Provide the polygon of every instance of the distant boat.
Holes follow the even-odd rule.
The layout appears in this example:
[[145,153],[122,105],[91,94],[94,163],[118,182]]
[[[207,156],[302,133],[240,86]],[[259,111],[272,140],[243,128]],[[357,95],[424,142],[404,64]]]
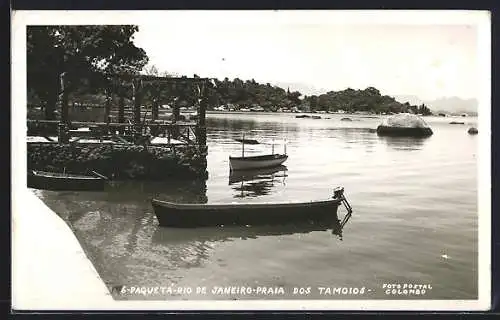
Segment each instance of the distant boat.
[[27,183],[28,187],[37,189],[54,190],[88,191],[97,191],[104,190],[106,180],[104,176],[96,174],[97,176],[84,175],[42,171],[32,170],[28,172]]
[[181,228],[227,226],[234,225],[243,226],[276,225],[303,222],[316,223],[314,222],[329,221],[336,217],[337,210],[339,205],[344,204],[350,216],[352,209],[345,197],[343,188],[336,188],[332,199],[318,201],[279,203],[242,203],[220,204],[197,204],[193,203],[189,204],[174,203],[155,199],[152,200],[152,207],[161,227],[176,227]]
[[288,159],[288,155],[286,153],[286,144],[284,144],[285,151],[284,154],[274,154],[274,142],[273,145],[273,149],[272,154],[268,154],[256,156],[244,156],[245,149],[244,147],[247,140],[252,142],[249,144],[259,144],[258,140],[249,140],[244,138],[244,135],[242,139],[235,139],[242,143],[242,157],[235,157],[231,156],[229,157],[230,167],[231,170],[244,170],[265,168],[276,167],[282,164]]
[[265,111],[265,109],[259,106],[255,107],[250,108],[250,111],[255,112],[261,112]]

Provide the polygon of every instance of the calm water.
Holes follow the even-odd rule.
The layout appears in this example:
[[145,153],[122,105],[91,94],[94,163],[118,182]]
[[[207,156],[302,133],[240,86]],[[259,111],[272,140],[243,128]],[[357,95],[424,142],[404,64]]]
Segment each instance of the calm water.
[[[296,119],[294,114],[210,114],[207,119],[209,152],[208,160],[209,180],[204,183],[166,181],[161,183],[141,182],[115,183],[104,192],[35,192],[70,225],[96,269],[108,286],[160,286],[178,290],[160,295],[114,295],[119,299],[246,299],[343,298],[386,299],[390,298],[477,299],[477,136],[467,135],[468,125],[475,125],[477,118],[460,118],[466,125],[450,125],[451,118],[425,118],[435,132],[433,136],[424,140],[378,137],[373,131],[382,119],[352,116],[353,122],[341,121],[339,115],[321,115],[330,119]],[[330,230],[285,227],[211,228],[184,230],[159,227],[149,201],[153,196],[183,202],[257,202],[324,199],[330,197],[335,186],[344,186],[354,213],[339,236]],[[232,139],[241,137],[243,131],[247,138],[288,140],[286,170],[262,173],[254,177],[230,177],[228,155],[241,155],[241,145]],[[285,294],[215,294],[210,290],[217,286],[283,287]],[[424,296],[387,296],[383,285],[392,283],[431,285]],[[320,295],[317,287],[365,287],[365,295]],[[246,154],[270,152],[271,145],[245,145]],[[308,295],[292,295],[293,287],[312,287]],[[207,294],[187,294],[188,287],[195,291],[196,286],[207,286]],[[275,152],[282,152],[283,145],[276,145]],[[339,219],[346,211],[339,208]]]

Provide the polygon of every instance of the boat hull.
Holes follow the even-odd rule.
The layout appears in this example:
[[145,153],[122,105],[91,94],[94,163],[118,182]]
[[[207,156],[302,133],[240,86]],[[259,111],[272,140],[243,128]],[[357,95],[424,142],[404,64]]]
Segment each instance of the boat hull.
[[177,204],[159,200],[153,198],[152,203],[155,214],[159,222],[160,226],[166,227],[189,228],[195,227],[236,226],[286,225],[292,223],[334,223],[337,219],[337,209],[341,202],[340,198],[322,201],[298,203],[264,204],[222,204],[218,205],[214,204],[210,205],[206,204]]
[[104,190],[105,182],[102,178],[86,176],[68,175],[61,174],[59,175],[52,173],[29,173],[27,179],[27,184],[28,188],[42,189],[47,190],[61,191],[65,190],[70,191],[100,191]]
[[267,168],[276,167],[281,165],[287,160],[288,156],[281,154],[273,154],[275,155],[270,155],[250,157],[229,157],[230,165],[230,170],[247,170]]

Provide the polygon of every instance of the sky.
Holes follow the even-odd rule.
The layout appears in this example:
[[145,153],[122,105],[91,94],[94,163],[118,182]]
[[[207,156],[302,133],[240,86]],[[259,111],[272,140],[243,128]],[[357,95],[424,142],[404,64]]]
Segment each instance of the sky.
[[326,23],[322,21],[293,19],[273,21],[269,19],[262,21],[247,21],[243,23],[205,20],[198,24],[187,20],[184,24],[166,19],[161,21],[155,20],[139,24],[139,31],[134,38],[134,43],[145,50],[150,58],[150,63],[160,70],[189,76],[195,74],[204,77],[254,79],[258,82],[287,85],[292,89],[308,94],[349,88],[360,89],[372,86],[389,95],[414,95],[426,100],[455,96],[465,99],[476,98],[478,94],[478,27],[467,23],[440,24],[376,23]]

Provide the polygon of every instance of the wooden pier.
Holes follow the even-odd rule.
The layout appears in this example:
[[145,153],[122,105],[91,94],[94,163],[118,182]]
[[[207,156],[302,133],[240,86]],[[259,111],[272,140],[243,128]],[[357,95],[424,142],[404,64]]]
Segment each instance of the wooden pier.
[[[61,74],[61,93],[59,97],[59,105],[60,115],[59,119],[27,119],[28,169],[60,170],[67,168],[76,172],[89,169],[123,177],[136,178],[159,178],[160,176],[183,175],[187,177],[197,176],[206,177],[206,156],[208,152],[205,121],[208,101],[207,89],[211,84],[210,79],[200,78],[173,78],[142,76],[123,77],[113,83],[121,83],[118,87],[107,88],[105,91],[108,96],[105,103],[101,121],[75,121],[70,118],[68,94],[65,90],[65,74]],[[171,114],[166,117],[160,115],[161,96],[161,85],[172,90],[169,102]],[[196,115],[195,119],[186,119],[181,112],[182,105],[179,101],[190,101]],[[125,100],[126,86],[130,87],[132,105],[126,113]],[[113,104],[111,98],[114,94],[118,95],[119,104]],[[187,86],[189,90],[180,91],[179,86]]]
[[[28,135],[28,141],[34,137],[44,138],[40,141],[64,143],[75,143],[82,140],[109,141],[113,141],[128,144],[160,144],[165,145],[184,144],[188,146],[201,146],[196,131],[200,127],[194,122],[171,123],[159,122],[155,122],[138,125],[127,123],[82,122],[71,122],[70,126],[66,126],[60,127],[60,122],[56,120],[26,120],[31,131]],[[59,129],[57,137],[46,133],[50,132],[54,132],[55,128]]]
[[[45,137],[46,141],[62,144],[69,143],[75,143],[81,140],[113,141],[117,143],[152,144],[175,145],[182,144],[193,147],[202,153],[206,153],[206,130],[205,123],[207,103],[207,92],[206,87],[211,85],[210,78],[189,78],[185,77],[175,78],[140,75],[132,76],[127,75],[113,79],[113,86],[105,91],[108,96],[104,106],[104,116],[101,122],[91,122],[71,121],[69,114],[68,93],[66,89],[65,78],[66,74],[61,74],[61,92],[59,96],[60,120],[27,120],[28,130],[28,136],[34,136]],[[195,101],[196,121],[184,121],[180,110],[181,106],[175,102],[179,97],[174,100],[169,120],[160,120],[159,111],[161,100],[160,91],[163,85],[173,89],[172,96],[179,95],[179,86],[190,86]],[[124,105],[125,95],[127,86],[132,89],[132,107],[128,108]],[[110,97],[114,94],[118,94],[119,98],[118,110],[114,109]],[[147,92],[149,97],[149,108],[143,108],[143,98]],[[58,137],[53,137],[56,131]]]

